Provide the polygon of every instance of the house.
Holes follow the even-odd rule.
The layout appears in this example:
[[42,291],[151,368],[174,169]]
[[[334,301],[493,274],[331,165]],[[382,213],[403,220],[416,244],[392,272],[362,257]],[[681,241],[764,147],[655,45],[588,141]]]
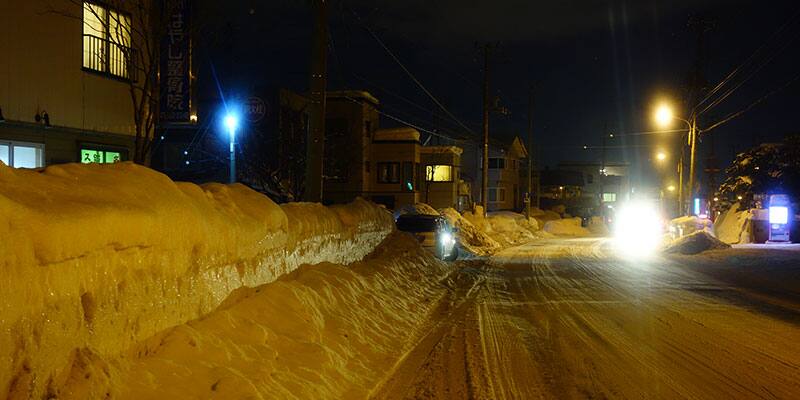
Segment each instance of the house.
[[[53,12],[54,3],[44,0],[8,0],[0,16],[0,77],[0,160],[11,166],[34,168],[52,164],[70,162],[89,162],[108,163],[132,159],[135,146],[134,106],[131,97],[131,83],[141,81],[136,55],[140,44],[130,34],[137,29],[134,6],[131,10],[114,8],[102,2],[57,2],[57,9]],[[189,107],[188,95],[179,105]],[[189,123],[188,107],[185,116]],[[124,6],[128,2],[115,2]]]
[[[489,153],[488,186],[488,211],[509,210],[519,211],[525,207],[524,201],[527,190],[527,149],[520,137],[516,136],[510,142],[498,140],[490,141]],[[462,158],[462,179],[470,185],[471,195],[472,200],[479,203],[481,198],[482,158],[482,148],[479,144],[466,143]]]
[[582,197],[590,199],[593,206],[597,206],[601,204],[608,206],[615,206],[619,202],[629,199],[630,187],[628,172],[629,165],[625,163],[588,163],[564,162],[558,164],[558,169],[564,171],[570,171],[582,173],[585,185],[582,190]]
[[391,209],[414,204],[420,201],[419,188],[423,174],[420,167],[421,155],[420,134],[416,129],[408,127],[381,129],[374,132],[372,140],[370,167],[374,166],[374,177],[370,180],[369,198],[376,203],[382,204]]
[[461,179],[461,160],[462,148],[455,146],[426,146],[421,148],[421,159],[424,175],[424,182],[421,188],[421,201],[428,204],[437,209],[451,207],[461,211],[470,208],[469,186]]
[[374,134],[379,126],[378,100],[366,91],[344,90],[328,92],[326,96],[327,101],[325,133],[325,155],[323,175],[324,179],[323,194],[325,203],[346,203],[362,195],[370,190],[371,180],[374,175],[371,166],[372,159],[371,146]]

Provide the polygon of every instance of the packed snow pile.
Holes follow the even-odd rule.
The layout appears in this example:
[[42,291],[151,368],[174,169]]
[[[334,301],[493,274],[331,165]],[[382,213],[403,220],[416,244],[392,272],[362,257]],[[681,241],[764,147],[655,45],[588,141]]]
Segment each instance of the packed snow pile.
[[503,247],[519,244],[548,235],[539,230],[538,222],[534,219],[528,219],[524,215],[507,211],[491,212],[485,218],[481,208],[477,207],[476,213],[466,212],[462,216],[473,224],[478,229],[498,243]]
[[423,203],[417,203],[413,205],[407,205],[400,207],[394,211],[394,217],[396,218],[401,215],[408,214],[431,215],[440,215],[440,213],[430,205]]
[[362,259],[395,228],[388,212],[362,199],[350,205],[326,208],[316,204],[296,204],[280,207],[267,198],[241,185],[175,183],[161,173],[130,163],[110,164],[61,164],[41,170],[13,169],[0,164],[0,267],[5,278],[0,283],[0,392],[12,397],[44,397],[49,380],[68,377],[74,366],[87,361],[81,358],[87,351],[97,357],[119,354],[132,344],[165,329],[199,317],[217,307],[234,289],[271,282],[302,264],[326,261],[345,264]]
[[499,249],[502,245],[486,234],[484,230],[474,225],[471,220],[466,218],[453,208],[447,208],[442,210],[442,215],[448,220],[450,224],[459,230],[456,236],[459,248],[470,253],[481,256],[488,255]]
[[354,399],[370,397],[370,392],[401,357],[404,344],[414,341],[423,324],[441,301],[449,301],[446,294],[452,268],[421,249],[410,236],[394,234],[367,259],[347,266],[332,264],[304,266],[277,281],[254,288],[243,288],[230,295],[219,308],[202,318],[161,332],[135,345],[125,356],[109,360],[99,358],[90,353],[78,353],[71,373],[78,378],[55,382],[53,397],[143,399],[221,398],[232,399],[294,398],[301,399]]
[[695,216],[683,216],[671,220],[669,224],[669,229],[673,239],[688,235],[698,231],[706,231],[711,232],[713,223],[708,219]]
[[554,235],[563,236],[574,236],[579,237],[591,235],[591,232],[587,229],[581,226],[582,220],[579,216],[572,218],[568,218],[548,221],[544,225],[544,231]]
[[752,215],[750,211],[746,209],[741,210],[738,201],[719,216],[714,223],[714,232],[717,238],[726,243],[733,244],[750,243],[750,222]]
[[604,220],[604,218],[600,216],[592,216],[589,222],[588,229],[591,234],[597,236],[608,236],[610,233],[610,231]]
[[688,255],[697,254],[707,250],[730,248],[731,246],[719,240],[705,230],[700,230],[690,234],[679,238],[673,241],[665,247],[663,251],[667,253],[676,253]]

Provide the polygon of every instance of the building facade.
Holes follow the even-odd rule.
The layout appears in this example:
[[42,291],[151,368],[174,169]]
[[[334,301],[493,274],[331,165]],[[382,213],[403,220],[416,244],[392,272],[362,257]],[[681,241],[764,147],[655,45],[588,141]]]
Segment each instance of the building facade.
[[116,162],[130,159],[133,150],[135,129],[129,81],[137,78],[135,69],[125,61],[124,52],[129,51],[109,41],[110,34],[126,35],[126,28],[108,32],[108,20],[114,20],[129,27],[133,20],[127,10],[113,9],[99,3],[58,2],[59,12],[52,12],[53,3],[43,0],[10,0],[0,13],[0,140],[0,160],[10,166],[34,168],[65,162]]
[[375,133],[379,126],[378,100],[366,91],[332,91],[327,93],[326,118],[326,135],[323,196],[326,203],[343,203],[348,202],[368,191],[374,174],[371,167],[372,157],[370,147]]
[[559,163],[558,169],[565,171],[572,171],[581,173],[583,175],[584,185],[582,189],[582,197],[590,199],[593,205],[615,206],[620,202],[628,200],[630,195],[630,184],[628,172],[628,164],[622,163]]
[[466,187],[466,183],[461,179],[461,157],[463,150],[456,146],[427,146],[421,148],[421,158],[424,181],[421,190],[421,201],[428,204],[437,209],[450,207],[460,210],[471,208],[469,191]]
[[371,146],[371,156],[370,169],[375,171],[369,187],[365,192],[366,197],[379,204],[384,204],[388,209],[393,209],[408,205],[412,205],[420,201],[420,193],[419,189],[422,177],[421,170],[420,133],[415,129],[407,127],[378,130],[374,133]]

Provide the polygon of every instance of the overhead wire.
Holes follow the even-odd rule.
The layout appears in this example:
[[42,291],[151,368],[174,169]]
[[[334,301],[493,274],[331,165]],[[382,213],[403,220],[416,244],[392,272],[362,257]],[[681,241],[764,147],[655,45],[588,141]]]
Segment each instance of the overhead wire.
[[443,111],[463,128],[472,134],[476,134],[474,131],[462,122],[441,103],[415,76],[375,33],[374,31],[367,26],[354,10],[350,9],[356,19],[360,22],[362,26],[373,38],[387,53],[401,68],[418,87]]
[[709,111],[726,99],[740,87],[750,79],[765,66],[769,63],[796,39],[800,33],[796,35],[786,42],[775,51],[767,55],[767,58],[759,64],[740,82],[732,88],[729,89],[718,98],[698,112],[697,109],[708,101],[712,99],[714,95],[728,83],[733,81],[740,72],[744,71],[769,44],[792,24],[800,15],[800,8],[789,19],[764,42],[744,61],[735,68],[708,93],[698,104],[693,107],[692,112],[700,115]]

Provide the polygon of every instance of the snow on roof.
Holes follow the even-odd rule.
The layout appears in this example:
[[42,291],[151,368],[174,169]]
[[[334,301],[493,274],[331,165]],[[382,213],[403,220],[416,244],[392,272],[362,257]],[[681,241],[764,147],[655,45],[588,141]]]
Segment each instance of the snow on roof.
[[325,94],[329,98],[340,98],[359,99],[363,99],[374,104],[375,105],[379,105],[379,100],[366,91],[360,90],[342,90],[338,91],[330,91]]
[[463,148],[456,146],[425,146],[420,149],[420,152],[426,154],[434,154],[451,153],[459,155],[463,154]]
[[374,141],[408,141],[419,142],[420,136],[419,132],[415,129],[410,127],[399,127],[401,128],[379,129],[374,134]]

